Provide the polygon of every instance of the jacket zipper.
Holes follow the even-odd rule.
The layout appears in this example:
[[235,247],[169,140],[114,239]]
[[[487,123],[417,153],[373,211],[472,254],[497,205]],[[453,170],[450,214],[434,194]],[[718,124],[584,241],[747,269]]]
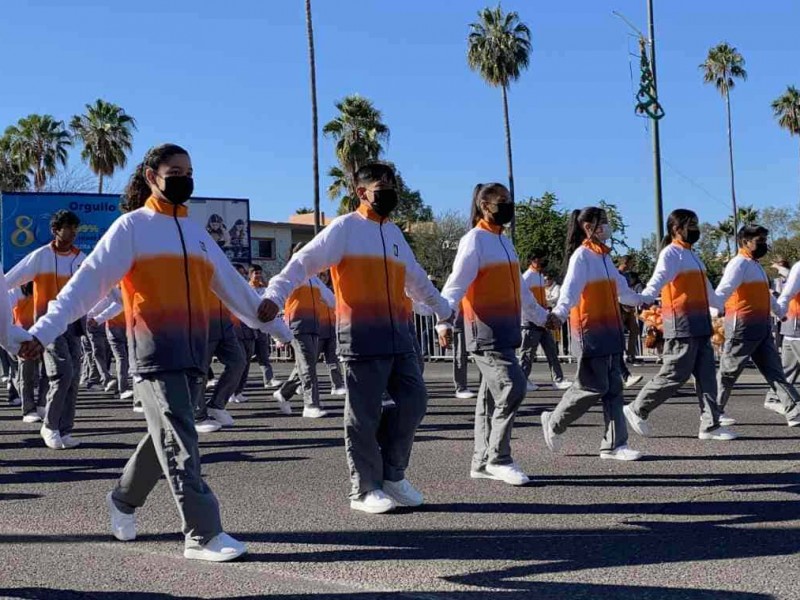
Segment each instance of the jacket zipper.
[[387,303],[389,310],[390,323],[392,330],[392,343],[393,353],[396,352],[395,335],[395,326],[390,291],[390,282],[388,268],[386,249],[386,243],[382,227],[383,227],[383,220],[379,224],[379,228],[382,244],[385,276]]
[[183,258],[186,289],[187,304],[188,322],[189,344],[189,349],[192,360],[197,364],[198,368],[202,369],[202,365],[196,360],[192,343],[193,335],[192,306],[191,300],[189,268],[188,259],[188,255],[185,242],[184,235],[177,216],[178,205],[174,204],[173,216],[179,235],[180,242],[182,247]]
[[[506,255],[509,268],[509,271],[511,278],[512,295],[514,299],[515,307],[515,314],[520,314],[521,310],[519,304],[518,293],[513,293],[517,291],[513,289],[514,285],[514,274],[513,265],[508,250],[503,242],[502,237],[502,233],[498,233],[498,240]],[[519,285],[522,285],[521,281]]]

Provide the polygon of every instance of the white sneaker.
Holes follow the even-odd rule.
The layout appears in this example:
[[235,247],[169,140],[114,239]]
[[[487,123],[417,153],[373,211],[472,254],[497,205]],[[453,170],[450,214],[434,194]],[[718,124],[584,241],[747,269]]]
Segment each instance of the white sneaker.
[[477,469],[471,468],[470,473],[470,477],[473,479],[487,479],[496,480],[496,477],[488,473],[485,469],[485,464],[483,468]]
[[273,378],[265,384],[265,389],[272,389],[280,387],[281,383],[281,381],[275,378]]
[[724,413],[719,415],[719,423],[721,426],[728,427],[736,424],[736,420],[734,418],[726,416]]
[[248,399],[243,393],[238,393],[240,394],[235,394],[230,397],[229,399],[229,403],[245,403],[249,400]]
[[22,401],[21,398],[16,398],[12,400],[9,400],[9,406],[14,407],[18,407],[22,405]]
[[40,406],[36,408],[36,412],[42,421],[43,420],[44,420],[46,413],[46,409],[44,406]]
[[104,388],[106,392],[114,392],[117,390],[118,386],[117,382],[114,378],[106,384]]
[[278,390],[273,393],[273,397],[277,400],[280,411],[285,415],[292,415],[292,409],[289,401],[285,399],[280,390]]
[[211,390],[215,388],[216,388],[218,381],[217,379],[211,379],[207,381],[206,388],[207,390]]
[[70,433],[66,435],[60,437],[64,448],[67,449],[71,449],[76,448],[81,445],[80,440],[73,438]]
[[113,501],[112,492],[108,492],[106,498],[111,524],[111,531],[113,536],[120,541],[133,541],[136,537],[136,521],[135,514],[130,514],[124,513],[117,508]]
[[785,414],[785,410],[782,404],[778,401],[771,401],[767,400],[764,404],[764,408],[777,413],[781,415]]
[[37,412],[33,411],[25,414],[22,418],[23,423],[34,423],[41,422],[42,418]]
[[630,427],[639,435],[646,437],[653,437],[653,428],[648,422],[636,415],[631,406],[632,405],[624,405],[623,412]]
[[396,404],[394,400],[388,397],[384,397],[382,400],[382,408],[385,409],[392,409],[396,407]]
[[120,399],[123,400],[128,400],[133,398],[135,393],[131,390],[125,390],[127,391],[121,393],[120,395]]
[[195,426],[197,433],[210,433],[214,432],[219,431],[222,427],[220,423],[213,419],[210,418],[196,423]]
[[460,399],[471,399],[475,397],[475,395],[472,391],[468,390],[460,390],[455,392],[455,398]]
[[564,379],[561,379],[563,380],[553,382],[553,388],[559,390],[565,390],[570,388],[572,384],[572,382],[568,380]]
[[59,431],[50,429],[43,425],[40,431],[40,434],[48,448],[59,450],[64,448],[64,446]]
[[530,480],[517,464],[512,462],[511,464],[503,465],[497,465],[487,464],[485,468],[486,473],[492,475],[495,479],[500,480],[510,485],[521,486],[528,484]]
[[339,397],[343,397],[347,395],[347,391],[345,387],[340,387],[342,388],[334,388],[331,393],[331,395]]
[[787,425],[790,427],[795,427],[799,425],[800,425],[800,418],[795,418],[797,419],[791,419],[787,420]]
[[624,445],[609,451],[601,451],[600,456],[601,459],[609,459],[623,461],[636,461],[642,458],[641,452],[631,449],[626,445]]
[[224,532],[217,535],[204,545],[199,547],[186,547],[184,551],[184,557],[188,559],[201,560],[213,562],[227,562],[235,559],[246,553],[247,549],[244,543],[240,542]]
[[381,490],[373,490],[350,502],[350,509],[356,510],[372,514],[380,514],[388,512],[395,509],[397,505],[394,500]]
[[641,382],[643,378],[641,375],[635,375],[631,374],[623,380],[624,387],[629,388],[634,386]]
[[306,418],[311,418],[313,419],[326,417],[329,414],[324,410],[318,407],[304,407],[303,411],[302,416]]
[[732,431],[722,426],[712,431],[700,431],[697,437],[702,440],[709,440],[728,441],[736,439],[738,435]]
[[136,413],[140,413],[140,414],[145,412],[142,404],[134,404],[132,410]]
[[528,380],[527,383],[527,392],[534,392],[538,390],[540,388],[537,384],[532,381]]
[[208,413],[211,418],[216,421],[223,427],[232,427],[234,424],[234,419],[227,410],[223,409],[219,409],[209,408]]
[[563,440],[560,434],[556,434],[552,429],[550,423],[550,419],[553,413],[545,410],[541,415],[541,426],[546,445],[554,453],[560,452],[562,446]]
[[406,478],[398,482],[383,481],[383,492],[393,500],[397,506],[415,507],[422,505],[424,501],[422,493],[417,490]]

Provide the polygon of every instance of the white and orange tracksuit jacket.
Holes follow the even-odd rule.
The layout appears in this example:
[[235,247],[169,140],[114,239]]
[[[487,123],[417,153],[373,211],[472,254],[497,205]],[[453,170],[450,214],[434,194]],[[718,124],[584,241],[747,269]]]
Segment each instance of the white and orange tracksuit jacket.
[[661,293],[661,301],[664,335],[665,339],[702,336],[710,336],[712,332],[710,309],[723,310],[723,306],[707,277],[705,265],[689,244],[675,240],[661,251],[654,272],[642,294],[647,299],[647,303],[652,303],[657,295]]
[[781,325],[781,333],[785,336],[791,338],[800,338],[800,262],[793,264],[777,302],[780,312],[786,316],[786,320]]
[[314,276],[298,287],[291,293],[284,306],[284,319],[292,331],[294,335],[320,335],[323,325],[329,321],[328,308],[335,308],[335,296],[323,283],[318,277]]
[[27,314],[33,315],[33,306],[32,295],[26,299],[27,304],[23,303],[24,296],[18,286],[10,291],[5,284],[5,278],[0,276],[0,345],[10,353],[16,355],[19,351],[21,342],[30,340],[32,336],[19,324],[25,322]]
[[630,289],[625,278],[614,265],[609,255],[610,249],[605,245],[585,240],[572,254],[557,303],[552,312],[563,322],[569,317],[573,348],[580,356],[591,357],[609,356],[622,353],[624,349],[623,325],[618,303],[635,306],[643,303],[643,297]]
[[519,264],[512,242],[502,232],[502,228],[482,220],[460,240],[452,272],[445,285],[442,294],[455,311],[461,302],[464,315],[464,326],[467,348],[470,352],[516,348],[521,345],[520,313],[527,320],[543,326],[547,318],[547,311],[537,303],[527,286],[522,285]]
[[[522,275],[522,285],[528,288],[536,301],[542,307],[547,308],[547,302],[544,278],[540,272],[529,267]],[[530,327],[536,324],[523,317],[522,322],[524,327]]]
[[740,249],[738,255],[728,262],[716,291],[719,301],[725,303],[725,339],[742,339],[751,340],[762,339],[771,334],[771,312],[782,318],[784,313],[771,293],[768,278],[762,266],[746,249]]
[[338,354],[345,359],[382,356],[414,352],[409,326],[409,316],[405,301],[406,289],[412,298],[434,308],[439,318],[446,319],[452,312],[417,262],[400,229],[392,222],[382,218],[363,204],[358,210],[337,218],[290,260],[281,273],[271,279],[265,296],[282,307],[293,290],[318,273],[330,267],[335,291]]
[[93,316],[94,320],[100,325],[105,324],[110,328],[126,328],[124,306],[121,291],[118,287],[114,287],[109,293],[106,298],[96,305],[89,314]]
[[35,323],[34,310],[34,299],[32,294],[27,296],[22,291],[20,287],[16,287],[8,291],[8,297],[11,308],[13,320],[14,324],[26,330],[30,328]]
[[[65,252],[56,251],[54,244],[50,243],[30,253],[5,275],[5,280],[8,288],[16,288],[29,282],[33,282],[34,317],[39,318],[47,312],[48,303],[53,300],[77,271],[87,257],[76,246]],[[82,319],[86,313],[77,316],[74,320]]]
[[151,197],[142,208],[120,216],[101,239],[80,270],[65,286],[46,313],[30,330],[46,346],[66,329],[67,323],[86,313],[120,281],[126,318],[131,361],[134,373],[143,374],[175,370],[205,370],[210,312],[216,295],[250,326],[268,330],[279,338],[292,339],[283,322],[259,323],[257,316],[260,298],[230,264],[220,248],[200,225],[188,218],[186,207],[169,204]]

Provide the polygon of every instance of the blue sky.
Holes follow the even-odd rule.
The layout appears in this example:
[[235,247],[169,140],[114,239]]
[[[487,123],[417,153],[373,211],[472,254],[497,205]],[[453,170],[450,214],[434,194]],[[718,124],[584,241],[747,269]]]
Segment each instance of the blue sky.
[[[131,165],[114,183],[120,187],[134,163],[155,143],[174,140],[190,149],[196,170],[196,190],[204,196],[250,197],[252,217],[284,221],[297,207],[312,205],[310,109],[303,0],[173,0],[169,2],[62,0],[2,0],[0,55],[4,56],[0,128],[31,112],[50,113],[65,120],[99,97],[122,105],[139,123]],[[487,87],[465,64],[467,26],[485,2],[472,0],[314,0],[320,123],[335,116],[334,101],[354,92],[372,98],[392,132],[386,155],[435,210],[466,210],[475,182],[506,179],[500,90]],[[565,207],[574,208],[605,199],[621,206],[633,244],[652,231],[654,221],[650,140],[644,121],[632,113],[638,62],[628,56],[638,48],[626,25],[611,13],[617,9],[645,29],[645,0],[506,0],[502,7],[517,11],[533,32],[532,66],[511,89],[510,102],[518,198],[555,191]],[[790,84],[800,85],[799,3],[793,0],[755,2],[655,0],[660,95],[667,112],[662,128],[665,211],[681,206],[695,207],[704,221],[724,219],[729,202],[724,103],[716,90],[703,84],[698,67],[710,46],[726,39],[744,54],[750,77],[732,93],[738,196],[741,204],[795,206],[798,200],[798,140],[776,126],[769,103]],[[321,140],[322,186],[328,184],[323,171],[334,163],[331,141]],[[322,205],[332,214],[336,206],[325,198]]]

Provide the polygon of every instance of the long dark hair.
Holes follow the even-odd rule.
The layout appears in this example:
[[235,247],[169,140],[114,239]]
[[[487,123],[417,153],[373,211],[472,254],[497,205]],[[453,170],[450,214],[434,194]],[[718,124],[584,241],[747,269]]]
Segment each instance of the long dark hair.
[[492,183],[482,184],[480,183],[476,185],[473,191],[470,219],[473,228],[484,217],[480,206],[482,202],[487,202],[492,200],[502,193],[509,194],[508,188],[500,183],[494,182]]
[[122,195],[121,209],[125,212],[129,212],[141,208],[152,194],[144,174],[147,167],[157,170],[159,166],[172,157],[178,155],[187,155],[189,154],[183,147],[170,143],[166,143],[151,148],[145,155],[144,159],[134,170]]
[[562,278],[566,273],[570,258],[574,251],[586,240],[586,235],[582,225],[590,222],[596,231],[601,221],[606,215],[605,209],[593,206],[573,210],[568,219],[568,224],[565,248],[564,260],[562,270]]
[[673,239],[673,230],[677,229],[685,232],[689,223],[692,219],[698,220],[697,213],[689,209],[680,208],[674,210],[669,214],[666,227],[667,231],[662,243],[662,248],[672,243]]

